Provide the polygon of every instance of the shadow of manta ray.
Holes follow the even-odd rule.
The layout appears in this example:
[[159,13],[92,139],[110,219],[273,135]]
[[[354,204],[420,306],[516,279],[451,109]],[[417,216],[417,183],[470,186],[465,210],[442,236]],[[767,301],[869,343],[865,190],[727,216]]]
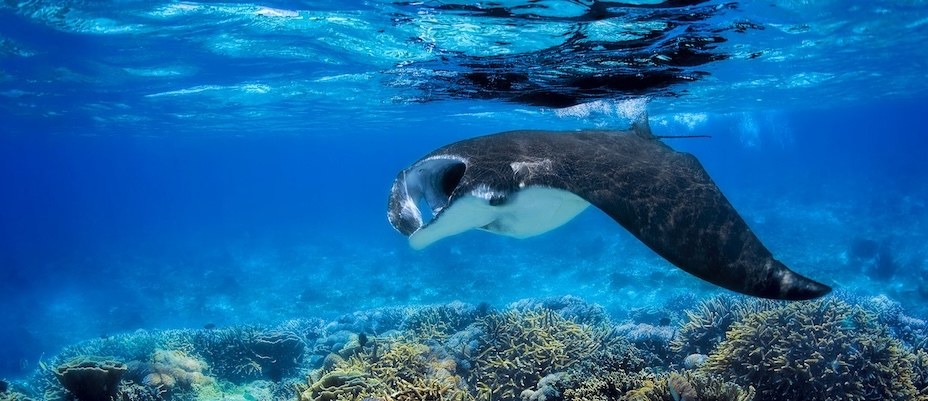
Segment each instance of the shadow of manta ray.
[[[412,248],[421,249],[443,238],[474,229],[520,238],[538,235],[566,223],[591,204],[602,210],[651,249],[679,268],[704,280],[736,292],[764,298],[798,300],[820,297],[830,292],[832,288],[795,273],[773,257],[772,253],[761,243],[693,155],[675,151],[652,135],[644,112],[628,131],[582,131],[578,132],[512,131],[460,141],[435,150],[398,174],[388,200],[388,219],[395,229],[408,237]],[[418,204],[422,199],[427,203],[432,217],[424,224]]]

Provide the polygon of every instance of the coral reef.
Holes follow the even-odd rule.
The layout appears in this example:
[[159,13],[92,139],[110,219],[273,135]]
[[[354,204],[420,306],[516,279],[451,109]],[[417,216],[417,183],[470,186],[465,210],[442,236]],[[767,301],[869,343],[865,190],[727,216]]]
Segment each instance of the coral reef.
[[[51,370],[42,362],[25,387],[14,381],[6,392],[0,391],[0,401],[52,400],[187,401],[215,399],[329,401],[387,400],[586,401],[731,401],[796,399],[809,400],[928,400],[928,322],[905,315],[901,305],[885,297],[853,298],[846,294],[809,302],[781,303],[723,295],[703,301],[692,310],[671,310],[667,307],[635,309],[630,315],[639,320],[613,325],[600,307],[572,297],[517,301],[501,312],[484,303],[476,306],[457,302],[441,305],[382,308],[343,315],[330,322],[319,319],[294,319],[275,327],[245,326],[191,330],[145,331],[92,340],[66,348],[51,360]],[[672,302],[685,303],[690,297],[679,297]]]
[[617,371],[587,377],[572,384],[571,388],[564,391],[565,401],[612,401],[617,400],[634,401],[749,401],[753,399],[755,393],[753,387],[742,387],[734,383],[727,382],[719,375],[688,371],[680,373],[674,372],[657,374],[646,370],[635,372]]
[[546,375],[565,371],[579,361],[592,355],[602,343],[598,340],[605,334],[587,325],[578,324],[549,309],[540,309],[512,311],[487,315],[476,320],[475,324],[483,333],[473,361],[473,367],[468,373],[467,382],[476,386],[478,398],[492,400],[518,400],[523,390],[533,387]]
[[732,324],[725,340],[721,342],[703,366],[703,370],[717,373],[731,380],[757,386],[757,399],[761,401],[790,399],[817,400],[912,400],[918,394],[913,384],[912,355],[905,350],[899,341],[890,337],[886,326],[877,323],[872,314],[834,298],[804,302],[767,304],[762,310],[745,315],[742,321]]
[[234,383],[242,383],[265,378],[279,383],[285,376],[293,373],[298,366],[306,350],[305,342],[295,332],[280,330],[267,330],[254,326],[240,326],[221,330],[199,331],[192,341],[194,345],[192,351],[199,355],[212,367],[213,373],[217,376]]
[[569,383],[565,383],[566,388],[563,392],[563,398],[567,401],[612,401],[621,399],[628,392],[641,386],[647,373],[635,373],[622,370],[593,374],[586,376],[570,375]]
[[258,364],[263,375],[274,382],[280,382],[285,375],[297,368],[305,352],[305,343],[293,333],[282,331],[272,331],[258,334],[250,348],[253,355],[252,359]]
[[557,387],[557,382],[563,380],[566,375],[567,374],[563,372],[550,374],[542,378],[535,387],[535,390],[529,389],[523,390],[520,396],[523,401],[545,401],[558,399],[560,392]]
[[163,401],[168,395],[166,390],[160,387],[151,387],[131,382],[121,384],[119,395],[119,401]]
[[601,326],[609,323],[609,318],[604,308],[599,305],[589,303],[578,297],[568,295],[560,297],[551,297],[538,300],[532,299],[524,299],[513,303],[508,306],[510,310],[522,312],[540,309],[545,309],[553,311],[557,313],[564,318],[582,324],[593,326]]
[[640,385],[626,394],[623,400],[630,401],[748,401],[754,399],[755,392],[752,387],[743,388],[735,384],[726,382],[716,375],[688,372],[680,373],[675,372],[649,377],[641,380]]
[[648,366],[656,367],[658,366],[665,367],[669,366],[672,359],[670,349],[670,344],[675,335],[675,329],[669,326],[653,326],[649,324],[637,324],[627,323],[614,328],[614,331],[622,335],[638,348],[644,351],[643,357],[644,357]]
[[670,343],[670,350],[678,354],[686,355],[693,354],[707,354],[713,351],[720,342],[725,339],[725,334],[733,323],[741,321],[745,315],[754,312],[769,302],[740,296],[726,295],[720,295],[699,303],[694,310],[687,310],[686,314],[688,318]]
[[410,333],[421,340],[428,340],[445,341],[453,334],[462,330],[474,322],[478,312],[473,306],[458,302],[448,304],[422,307],[413,309],[402,325],[402,329]]
[[0,380],[0,401],[31,401],[31,399],[17,390],[14,385],[6,380]]
[[150,361],[145,362],[139,361],[133,361],[129,363],[129,370],[126,374],[126,378],[150,388],[160,389],[169,394],[173,394],[176,388],[183,390],[199,390],[203,387],[215,384],[214,379],[204,374],[208,367],[205,362],[178,351],[156,350]]
[[125,364],[109,359],[90,357],[83,357],[74,359],[57,367],[54,372],[62,386],[76,399],[80,401],[97,401],[116,400],[119,384],[127,368]]
[[918,392],[919,396],[924,399],[928,399],[928,353],[923,349],[919,349],[914,352],[914,354],[912,366],[914,374],[912,380],[913,384]]
[[412,336],[403,338],[389,338],[381,340],[348,358],[332,358],[331,366],[316,371],[307,379],[307,384],[298,386],[298,399],[302,401],[333,401],[358,400],[368,397],[400,401],[427,400],[464,400],[471,399],[463,381],[455,372],[456,368],[454,360],[440,348],[433,348],[418,342]]
[[21,393],[15,392],[4,392],[0,394],[0,401],[33,401],[25,395]]
[[686,369],[694,369],[700,366],[708,360],[708,356],[704,354],[690,354],[684,358],[683,367]]

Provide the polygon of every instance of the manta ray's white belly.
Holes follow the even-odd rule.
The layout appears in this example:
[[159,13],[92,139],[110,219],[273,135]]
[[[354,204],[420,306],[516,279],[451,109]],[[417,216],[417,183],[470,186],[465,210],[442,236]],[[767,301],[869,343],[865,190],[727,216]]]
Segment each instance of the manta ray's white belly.
[[519,238],[525,238],[541,234],[563,225],[588,207],[590,203],[570,192],[552,188],[532,187],[520,191],[510,196],[505,204],[498,206],[491,206],[486,198],[474,196],[466,196],[459,199],[449,206],[434,220],[409,236],[410,245],[416,249],[422,249],[443,238],[461,233],[473,229],[480,229],[503,235]]

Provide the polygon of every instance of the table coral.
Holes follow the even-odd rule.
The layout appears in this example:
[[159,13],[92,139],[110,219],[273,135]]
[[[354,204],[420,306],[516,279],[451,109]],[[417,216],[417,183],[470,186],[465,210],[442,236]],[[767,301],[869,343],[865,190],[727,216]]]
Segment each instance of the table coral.
[[79,401],[97,401],[116,400],[119,384],[127,368],[124,363],[103,358],[89,357],[80,357],[58,366],[55,371],[56,375],[62,386],[66,389]]

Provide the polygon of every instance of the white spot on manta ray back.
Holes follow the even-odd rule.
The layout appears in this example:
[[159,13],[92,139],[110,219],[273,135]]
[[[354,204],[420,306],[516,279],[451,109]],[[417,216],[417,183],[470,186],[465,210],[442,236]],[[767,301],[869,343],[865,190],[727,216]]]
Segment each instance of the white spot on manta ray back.
[[549,159],[542,159],[534,161],[518,161],[510,163],[514,176],[519,182],[519,188],[525,188],[526,186],[525,180],[535,177],[536,175],[549,174],[553,168],[553,162]]
[[542,173],[551,172],[554,163],[549,159],[543,159],[535,161],[516,161],[509,164],[515,175],[532,176],[538,173]]

